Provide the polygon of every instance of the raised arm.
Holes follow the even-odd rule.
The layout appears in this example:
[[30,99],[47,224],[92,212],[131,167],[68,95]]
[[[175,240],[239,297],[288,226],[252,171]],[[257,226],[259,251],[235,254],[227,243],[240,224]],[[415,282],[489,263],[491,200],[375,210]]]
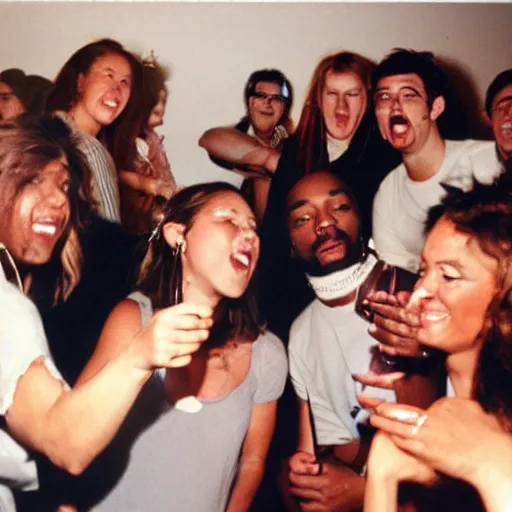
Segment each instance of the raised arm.
[[251,175],[251,171],[255,172],[260,175],[264,175],[273,174],[276,170],[280,154],[275,150],[260,143],[257,139],[238,130],[232,127],[218,127],[206,131],[199,140],[199,145],[205,149],[212,157],[218,158],[233,164],[239,172]]

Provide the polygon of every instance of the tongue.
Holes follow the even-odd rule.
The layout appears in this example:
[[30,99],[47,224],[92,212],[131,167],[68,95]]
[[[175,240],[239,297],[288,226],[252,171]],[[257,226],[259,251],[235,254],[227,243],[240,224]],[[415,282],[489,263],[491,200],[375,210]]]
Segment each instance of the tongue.
[[407,131],[408,127],[408,125],[406,124],[393,124],[392,129],[393,133],[397,135],[402,135]]

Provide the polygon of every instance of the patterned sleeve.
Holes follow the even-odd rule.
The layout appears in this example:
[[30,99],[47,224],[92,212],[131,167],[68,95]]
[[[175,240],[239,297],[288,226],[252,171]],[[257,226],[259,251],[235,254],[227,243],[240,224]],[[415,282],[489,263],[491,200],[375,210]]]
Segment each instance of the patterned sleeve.
[[57,380],[63,380],[52,360],[40,316],[34,304],[27,298],[14,286],[7,282],[0,282],[0,414],[4,415],[12,404],[18,381],[36,359],[43,357],[46,368]]
[[257,385],[254,400],[255,403],[262,403],[276,400],[283,394],[287,376],[288,368],[286,352],[282,341],[271,332],[267,331],[254,342],[258,344],[253,349],[258,351],[257,355],[256,364]]

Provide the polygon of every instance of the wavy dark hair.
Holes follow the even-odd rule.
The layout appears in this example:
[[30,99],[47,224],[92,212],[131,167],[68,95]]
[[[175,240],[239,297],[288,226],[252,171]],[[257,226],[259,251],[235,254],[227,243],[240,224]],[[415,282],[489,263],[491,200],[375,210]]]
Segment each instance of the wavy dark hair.
[[244,88],[244,99],[247,112],[236,125],[237,129],[245,133],[249,130],[251,119],[248,112],[249,106],[249,99],[255,92],[257,84],[261,82],[268,82],[276,84],[280,89],[285,104],[285,108],[282,116],[278,123],[284,126],[288,134],[291,134],[293,130],[293,123],[289,115],[293,102],[293,89],[290,81],[280,70],[274,69],[262,69],[253,72],[249,77]]
[[109,150],[118,169],[122,170],[133,169],[134,162],[137,157],[136,142],[136,137],[144,137],[150,116],[153,109],[159,101],[159,94],[163,90],[167,93],[167,89],[165,83],[168,78],[168,71],[155,61],[147,62],[142,61],[142,88],[139,96],[137,100],[136,108],[132,109],[125,115],[123,123],[119,125],[115,131],[106,133],[105,140],[106,145]]
[[449,219],[460,231],[474,236],[483,252],[497,261],[497,286],[496,293],[487,310],[487,319],[481,333],[485,340],[481,352],[473,390],[474,398],[489,412],[498,415],[507,426],[512,425],[512,343],[512,167],[510,165],[506,172],[491,185],[475,183],[472,191],[466,192],[451,188],[442,203],[432,208],[428,214],[427,231],[431,230],[435,223],[442,217]]
[[[162,220],[150,238],[146,254],[142,262],[136,287],[151,299],[154,308],[158,310],[182,302],[182,277],[181,254],[167,243],[162,232],[163,226],[171,221],[185,226],[185,235],[191,228],[198,213],[216,195],[223,192],[232,192],[242,197],[238,189],[225,182],[214,182],[187,187],[176,194],[165,204]],[[221,300],[214,315],[216,319],[215,324],[211,331],[207,347],[220,346],[234,337],[253,341],[264,330],[259,315],[254,288],[254,279],[251,279],[248,288],[240,298],[225,298]]]
[[[69,174],[71,179],[68,194],[70,205],[70,219],[66,228],[55,248],[49,265],[44,266],[53,268],[57,275],[52,284],[54,291],[53,302],[67,299],[80,280],[81,274],[82,253],[78,239],[78,234],[85,226],[91,214],[90,172],[80,151],[76,148],[70,130],[64,122],[57,117],[47,116],[36,117],[24,115],[13,121],[0,123],[0,184],[2,211],[4,216],[15,199],[37,174],[52,161],[65,157],[68,163]],[[34,280],[31,295],[33,287],[37,290],[37,280]]]
[[138,109],[138,103],[142,87],[142,67],[138,58],[126,49],[118,42],[111,39],[105,38],[90,43],[77,50],[68,60],[60,70],[54,82],[54,86],[46,102],[46,111],[51,112],[62,110],[67,112],[80,98],[78,88],[78,81],[81,74],[86,75],[96,60],[107,55],[117,55],[124,58],[129,63],[131,70],[131,90],[130,97],[126,106],[119,116],[108,126],[103,127],[97,137],[103,140],[113,138],[115,133],[134,118]]
[[[307,173],[313,171],[314,161],[314,155],[320,148],[320,153],[325,152],[326,130],[321,109],[321,97],[326,81],[326,77],[329,72],[336,73],[352,72],[358,76],[365,87],[368,98],[367,114],[370,109],[370,98],[371,74],[375,66],[373,62],[357,54],[344,51],[324,57],[318,64],[313,74],[297,128],[295,133],[299,142],[298,155],[298,162],[300,167],[305,169]],[[360,123],[363,124],[364,118]]]

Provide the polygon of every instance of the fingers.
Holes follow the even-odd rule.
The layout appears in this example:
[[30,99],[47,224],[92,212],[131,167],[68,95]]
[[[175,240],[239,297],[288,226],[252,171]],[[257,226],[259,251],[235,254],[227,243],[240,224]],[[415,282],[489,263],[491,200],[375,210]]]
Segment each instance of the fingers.
[[177,315],[195,315],[201,318],[211,318],[213,313],[213,309],[209,306],[196,304],[192,303],[183,302],[183,303],[166,308],[159,312],[158,315],[163,317],[170,316],[172,312]]
[[371,308],[376,303],[395,305],[397,305],[398,301],[396,296],[388,293],[382,290],[377,291],[372,291],[367,294],[363,304],[368,304]]
[[363,408],[371,410],[375,409],[380,404],[385,402],[385,400],[371,397],[362,393],[358,393],[357,396],[358,401],[361,405]]
[[378,374],[371,373],[363,374],[353,374],[352,377],[355,381],[367,386],[377,387],[387,389],[394,389],[394,386],[397,380],[401,379],[405,376],[405,372],[390,372],[392,373]]

